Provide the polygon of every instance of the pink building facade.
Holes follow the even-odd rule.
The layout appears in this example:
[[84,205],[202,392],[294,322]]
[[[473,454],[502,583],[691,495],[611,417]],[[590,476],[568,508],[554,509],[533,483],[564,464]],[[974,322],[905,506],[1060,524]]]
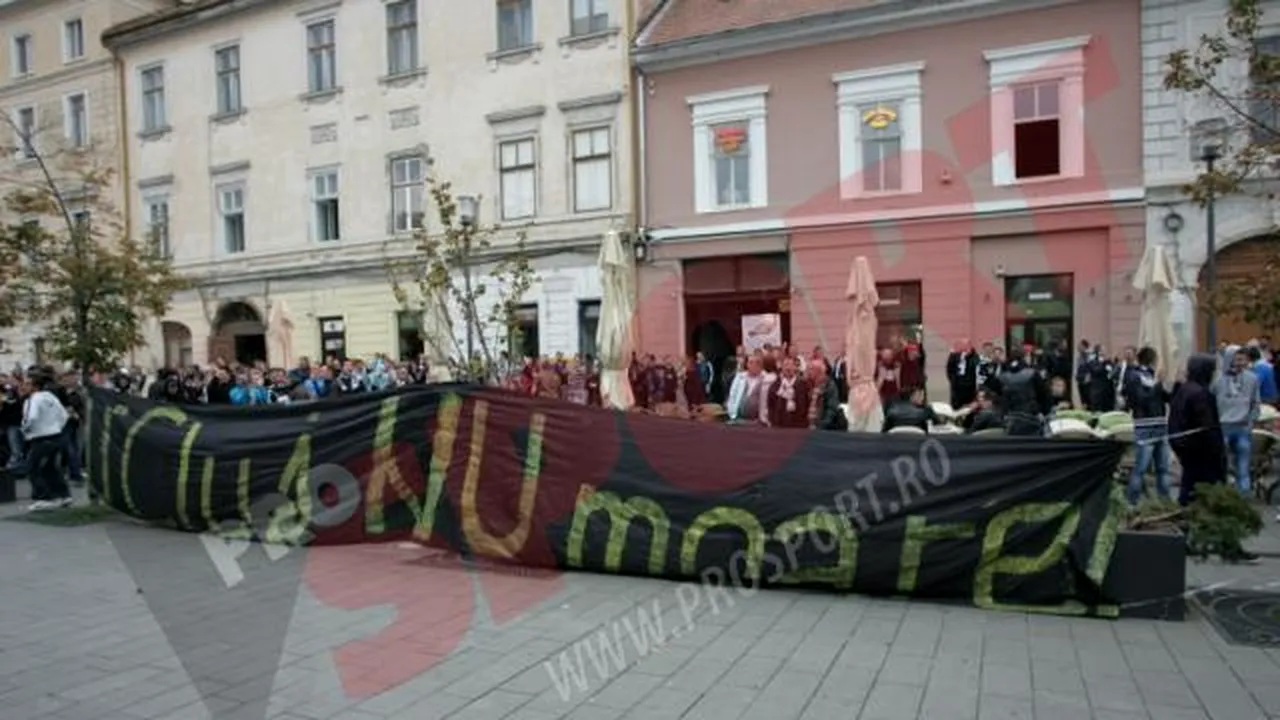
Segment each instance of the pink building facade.
[[778,314],[784,339],[797,347],[840,351],[848,314],[847,281],[855,257],[869,258],[880,289],[882,341],[898,336],[923,343],[929,361],[931,389],[942,390],[945,355],[956,343],[1034,344],[1099,342],[1111,348],[1135,342],[1141,296],[1131,286],[1144,243],[1139,2],[1135,0],[1081,0],[1053,3],[999,0],[921,15],[851,0],[802,0],[783,18],[762,0],[670,0],[641,33],[636,47],[637,87],[642,96],[643,224],[651,230],[647,261],[638,269],[640,345],[649,352],[683,354],[742,342],[742,316]]

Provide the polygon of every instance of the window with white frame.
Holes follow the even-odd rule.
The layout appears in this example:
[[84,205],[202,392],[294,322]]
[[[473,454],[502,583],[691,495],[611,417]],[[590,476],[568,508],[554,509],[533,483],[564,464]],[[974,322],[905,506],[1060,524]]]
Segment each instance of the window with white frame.
[[424,180],[424,161],[418,155],[391,159],[391,183],[392,229],[396,232],[407,232],[424,227],[425,211]]
[[246,248],[245,195],[244,186],[239,183],[219,185],[216,190],[223,248],[227,254],[243,253]]
[[168,195],[154,195],[146,197],[144,201],[147,224],[148,241],[153,251],[161,257],[172,257],[172,250],[170,240],[169,201]]
[[571,4],[571,35],[578,36],[605,31],[609,26],[608,0],[569,0]]
[[412,72],[418,68],[419,61],[417,0],[399,0],[386,3],[385,10],[386,15],[388,64],[387,75],[392,76]]
[[498,51],[514,50],[528,47],[534,45],[533,32],[533,5],[532,0],[497,0],[498,22]]
[[612,169],[611,132],[607,126],[576,131],[572,133],[574,210],[580,212],[606,210],[612,207]]
[[1084,96],[1085,50],[1090,36],[1080,36],[1020,46],[984,51],[984,57],[989,65],[991,96],[992,182],[994,186],[1009,186],[1021,181],[1051,178],[1076,178],[1084,176],[1085,131],[1084,126]]
[[33,38],[28,32],[14,36],[11,40],[10,54],[11,58],[11,74],[15,77],[22,77],[31,74],[33,61]]
[[85,51],[85,42],[83,21],[79,18],[66,20],[63,25],[63,54],[65,62],[70,62],[84,57]]
[[701,213],[767,206],[767,153],[766,136],[767,86],[737,89],[686,98],[691,108],[694,142],[695,209]]
[[339,174],[337,169],[327,169],[311,173],[313,219],[312,224],[313,239],[320,242],[337,241],[340,237],[339,188]]
[[16,110],[14,119],[15,131],[15,143],[18,149],[17,153],[20,157],[29,159],[37,157],[37,125],[38,119],[36,107],[24,107]]
[[142,70],[140,74],[142,97],[142,126],[143,132],[158,132],[167,128],[165,84],[164,68],[160,66],[154,66]]
[[84,148],[88,146],[89,140],[87,97],[86,93],[76,93],[67,96],[64,100],[64,134],[69,145],[73,148]]
[[[1280,89],[1275,80],[1274,72],[1268,69],[1266,63],[1260,62],[1252,69],[1247,96],[1248,115],[1257,122],[1250,124],[1249,131],[1251,142],[1263,146],[1273,145],[1277,139],[1277,134],[1280,129],[1280,107],[1278,107],[1276,94]],[[1260,60],[1270,61],[1280,56],[1280,35],[1267,35],[1256,39],[1255,48]]]
[[332,18],[308,24],[306,28],[307,46],[308,90],[312,93],[328,92],[336,89],[336,23]]
[[242,111],[240,46],[235,44],[217,49],[215,53],[216,97],[216,111],[218,115],[232,115]]
[[507,220],[529,218],[536,215],[536,182],[537,166],[535,142],[533,138],[527,138],[499,143],[500,192],[502,219]]
[[832,81],[836,84],[839,132],[841,197],[847,199],[872,194],[921,192],[923,187],[922,142],[922,74],[925,63],[911,63],[835,74]]

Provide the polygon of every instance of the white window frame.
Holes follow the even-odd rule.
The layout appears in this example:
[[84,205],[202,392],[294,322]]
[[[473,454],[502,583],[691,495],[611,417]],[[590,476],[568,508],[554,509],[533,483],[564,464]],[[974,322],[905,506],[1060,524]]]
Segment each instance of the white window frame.
[[[24,78],[30,76],[33,72],[34,55],[33,36],[30,32],[19,32],[10,37],[10,69],[12,78]],[[20,70],[20,66],[26,67]]]
[[[87,91],[78,91],[66,94],[63,98],[63,113],[64,135],[71,147],[78,149],[87,148],[91,143],[89,100],[89,95]],[[82,131],[83,135],[82,142],[78,142],[74,136],[71,121],[71,114],[72,100],[77,97],[81,98],[83,114],[82,123]]]
[[[147,234],[147,242],[158,241],[160,254],[164,257],[172,257],[173,249],[171,243],[171,220],[170,216],[171,206],[169,193],[156,193],[143,196],[143,216],[146,220]],[[163,226],[158,233],[156,216],[158,207],[163,207]]]
[[[768,207],[767,104],[769,86],[752,86],[688,97],[686,101],[692,110],[695,194],[695,208],[697,213],[729,212],[746,209]],[[715,173],[711,163],[714,142],[712,135],[713,125],[745,121],[748,126],[748,139],[750,150],[750,203],[721,206],[716,203]]]
[[[925,66],[923,61],[834,74],[831,79],[836,86],[838,115],[840,184],[840,198],[850,199],[920,193],[923,189],[923,155],[922,76]],[[866,190],[863,182],[862,127],[861,107],[878,101],[898,105],[898,121],[901,134],[901,188],[893,190]]]
[[[242,61],[242,51],[240,43],[231,43],[214,49],[215,95],[215,113],[221,116],[232,116],[244,111]],[[235,63],[233,67],[222,68],[221,62],[224,57],[234,57]],[[224,98],[228,104],[224,108]],[[224,84],[227,89],[224,97]]]
[[[384,7],[385,34],[387,46],[387,74],[391,77],[413,73],[421,68],[420,25],[420,14],[417,0],[386,0]],[[398,47],[396,43],[398,39],[406,40],[411,57],[410,67],[396,67],[395,62]],[[412,12],[412,20],[393,26],[391,15],[393,7],[401,5],[409,7]]]
[[[15,108],[12,115],[15,144],[15,157],[19,159],[33,159],[39,154],[38,141],[40,116],[38,107],[34,105]],[[29,137],[23,138],[23,128],[22,115],[29,111],[32,118],[32,125]]]
[[[140,68],[138,72],[140,97],[140,111],[142,126],[142,132],[147,133],[161,132],[168,129],[167,104],[167,79],[164,65],[151,65]],[[148,96],[158,97],[158,116],[155,123],[149,122],[148,111]],[[159,88],[147,89],[146,84],[146,76],[152,72],[159,72]]]
[[[390,199],[391,231],[395,234],[412,232],[425,228],[426,222],[425,215],[428,201],[425,184],[427,168],[427,159],[419,155],[404,155],[390,158],[388,165],[388,178],[391,195]],[[396,164],[416,162],[418,166],[418,180],[396,183]],[[396,198],[403,193],[406,222],[402,226],[397,211]],[[420,218],[418,222],[414,222],[413,200],[416,189]]]
[[[326,167],[311,170],[308,175],[311,235],[313,241],[319,243],[331,243],[340,241],[342,237],[341,223],[342,215],[341,190],[341,175],[338,167]],[[321,223],[319,203],[331,200],[336,201],[338,221],[337,236],[330,238],[325,238],[320,236]],[[332,178],[332,190],[326,188],[322,193],[318,186],[321,178]]]
[[[539,176],[540,163],[538,138],[534,135],[524,135],[498,139],[497,157],[499,188],[499,212],[501,220],[527,220],[537,217],[540,197]],[[508,175],[522,175],[527,173],[531,176],[531,203],[527,211],[513,210],[509,215],[507,187]],[[507,146],[515,146],[518,159],[519,147],[526,144],[530,147],[532,159],[530,164],[519,164],[508,167],[504,166],[503,151]]]
[[[604,212],[612,209],[614,205],[614,169],[615,147],[613,128],[607,124],[570,128],[569,143],[572,189],[572,205],[574,213],[583,213]],[[606,163],[606,180],[608,184],[606,192],[606,204],[598,207],[582,207],[579,202],[580,170],[583,165],[601,162]],[[598,133],[604,133],[606,146],[605,152],[579,157],[577,151],[577,138],[584,133],[594,137]]]
[[[247,252],[248,248],[247,237],[247,193],[246,184],[242,181],[231,181],[217,184],[215,188],[216,216],[219,225],[217,235],[220,241],[219,255],[241,255]],[[227,223],[228,216],[237,213],[241,216],[242,249],[232,250],[228,244]],[[239,208],[229,209],[224,200],[228,194],[239,191]]]
[[[992,165],[992,186],[1005,187],[1021,184],[1083,177],[1085,170],[1085,122],[1084,81],[1085,65],[1084,50],[1090,41],[1090,36],[1085,35],[1026,45],[984,51],[983,55],[989,66],[989,78],[991,110]],[[1017,179],[1014,155],[1014,91],[1016,87],[1052,81],[1059,82],[1059,159],[1060,173],[1054,176]]]
[[[307,88],[308,94],[320,94],[336,92],[339,87],[337,55],[338,42],[336,17],[329,16],[309,20],[305,25],[304,29]],[[328,25],[329,36],[327,44],[312,45],[313,29]],[[321,64],[319,77],[313,73],[313,64],[318,60]]]
[[[70,63],[85,58],[86,48],[84,23],[81,17],[66,19],[62,25],[62,50],[64,63]],[[71,31],[74,27],[78,33],[78,38],[73,38]],[[78,42],[79,48],[75,47]]]

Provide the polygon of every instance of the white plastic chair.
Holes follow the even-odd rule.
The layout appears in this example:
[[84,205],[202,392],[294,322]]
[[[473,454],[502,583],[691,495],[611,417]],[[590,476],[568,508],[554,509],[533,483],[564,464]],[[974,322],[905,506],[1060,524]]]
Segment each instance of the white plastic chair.
[[1002,428],[986,428],[972,433],[972,437],[1003,437],[1007,435],[1006,430]]
[[1049,422],[1049,429],[1050,435],[1057,437],[1096,437],[1095,433],[1088,423],[1082,420],[1071,418],[1059,418]]
[[914,434],[921,435],[928,434],[920,428],[912,426],[899,426],[889,429],[888,434]]
[[930,405],[935,415],[940,419],[948,422],[953,420],[956,415],[956,410],[950,404],[943,402],[932,402]]

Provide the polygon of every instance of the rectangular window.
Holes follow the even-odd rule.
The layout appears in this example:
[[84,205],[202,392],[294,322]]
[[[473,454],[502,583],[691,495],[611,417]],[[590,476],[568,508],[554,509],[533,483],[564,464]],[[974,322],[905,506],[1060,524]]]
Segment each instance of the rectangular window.
[[534,141],[532,138],[501,143],[499,147],[500,165],[500,188],[502,219],[507,220],[533,217],[536,213],[536,162]]
[[1060,82],[1054,81],[1013,87],[1014,111],[1014,155],[1015,177],[1020,179],[1058,176],[1061,171],[1059,102]]
[[422,333],[422,314],[417,311],[397,311],[397,322],[399,346],[399,360],[404,361],[415,360],[424,354],[425,345]]
[[159,256],[168,258],[173,256],[170,241],[169,208],[169,201],[167,196],[158,196],[145,199],[146,213],[148,228],[148,240],[153,251]]
[[573,154],[574,208],[576,212],[606,210],[612,207],[612,173],[611,140],[609,128],[597,128],[573,132]]
[[424,183],[424,163],[420,157],[407,157],[391,160],[392,221],[393,232],[407,232],[420,229],[424,226],[425,210]]
[[324,359],[335,358],[340,361],[346,360],[345,322],[343,316],[323,317],[318,319],[320,338],[320,345]]
[[217,115],[229,115],[238,113],[242,110],[240,60],[240,49],[237,45],[221,48],[215,51],[216,93],[216,101]]
[[12,38],[11,45],[11,60],[12,76],[17,77],[23,77],[32,73],[33,51],[33,42],[31,34],[21,34]]
[[37,115],[35,107],[18,108],[14,121],[16,126],[16,136],[15,141],[19,148],[18,156],[29,159],[35,158],[37,153],[36,147],[37,137]]
[[570,0],[571,6],[571,34],[577,36],[606,31],[609,25],[609,18],[606,0]]
[[894,103],[875,103],[859,108],[862,168],[861,173],[864,192],[893,192],[902,190],[902,131],[899,119],[901,115],[900,107]]
[[391,76],[410,72],[417,69],[419,64],[417,0],[400,0],[386,3],[388,64],[387,73]]
[[85,43],[83,22],[80,18],[64,21],[63,30],[63,48],[64,60],[68,62],[82,58],[85,53]]
[[579,324],[579,353],[585,358],[595,358],[598,349],[597,338],[601,308],[601,302],[597,300],[585,300],[579,302],[578,314]]
[[528,47],[534,45],[533,34],[533,13],[532,0],[498,0],[498,50],[510,50]]
[[167,128],[164,67],[153,67],[145,69],[141,72],[143,132],[157,132]]
[[337,241],[340,237],[339,192],[339,176],[337,170],[327,170],[312,175],[313,235],[314,239],[321,242]]
[[876,309],[878,326],[877,331],[877,347],[890,347],[895,337],[905,342],[921,342],[923,330],[922,305],[922,284],[918,282],[900,282],[898,283],[877,283],[876,288],[881,301]]
[[710,126],[709,130],[712,135],[712,166],[714,170],[714,182],[716,205],[720,208],[725,208],[749,205],[751,201],[751,165],[750,124],[746,122],[735,122]]
[[219,186],[217,193],[224,251],[229,254],[243,253],[246,248],[246,231],[244,201],[244,188],[240,185]]
[[307,25],[308,87],[310,93],[326,92],[336,89],[336,26],[334,20],[325,20]]
[[540,351],[538,307],[535,303],[518,307],[515,314],[515,330],[509,338],[508,347],[513,358],[536,358],[540,356]]
[[83,148],[88,146],[89,142],[88,116],[87,109],[87,97],[83,92],[68,96],[65,100],[64,115],[64,131],[67,142],[72,148]]
[[1251,85],[1248,97],[1248,115],[1257,122],[1250,124],[1251,141],[1257,145],[1271,146],[1277,142],[1277,133],[1280,128],[1280,111],[1277,94],[1280,90],[1274,83],[1276,77],[1273,65],[1275,58],[1280,57],[1280,36],[1257,38],[1255,45],[1259,59],[1258,64],[1273,63],[1264,67],[1251,68]]

